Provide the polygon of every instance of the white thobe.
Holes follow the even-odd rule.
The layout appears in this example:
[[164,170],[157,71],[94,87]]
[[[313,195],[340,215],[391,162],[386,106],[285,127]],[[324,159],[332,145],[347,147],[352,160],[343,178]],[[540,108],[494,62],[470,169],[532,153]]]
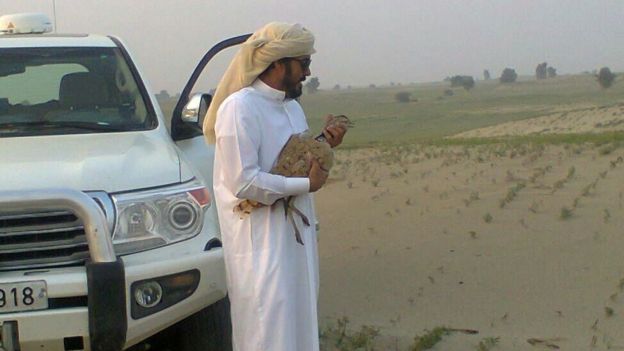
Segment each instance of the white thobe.
[[[235,351],[315,351],[319,350],[317,311],[318,281],[318,258],[313,197],[309,190],[309,178],[289,178],[269,173],[284,145],[292,134],[306,131],[308,127],[302,108],[296,100],[286,99],[284,92],[273,89],[258,79],[253,84],[229,96],[219,108],[216,126],[216,145],[214,175],[214,189],[222,236],[233,329],[233,346]],[[277,200],[295,195],[295,205],[309,220],[312,226],[306,226],[298,215],[286,217],[283,202]],[[250,215],[241,217],[233,208],[246,198],[268,205],[253,210]],[[299,228],[304,245],[296,243],[294,224]]]

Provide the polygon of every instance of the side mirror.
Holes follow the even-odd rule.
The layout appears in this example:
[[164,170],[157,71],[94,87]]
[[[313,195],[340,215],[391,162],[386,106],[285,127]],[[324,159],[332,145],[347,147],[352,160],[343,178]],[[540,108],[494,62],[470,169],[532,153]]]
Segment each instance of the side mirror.
[[203,124],[203,121],[209,106],[212,99],[212,95],[197,93],[190,98],[188,103],[185,106],[182,111],[181,116],[182,121],[186,123],[192,123],[196,124],[201,128]]

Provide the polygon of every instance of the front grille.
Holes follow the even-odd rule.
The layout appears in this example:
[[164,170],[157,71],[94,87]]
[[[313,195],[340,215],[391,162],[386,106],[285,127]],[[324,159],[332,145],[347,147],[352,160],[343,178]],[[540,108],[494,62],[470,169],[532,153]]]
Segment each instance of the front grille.
[[81,264],[89,257],[88,247],[83,225],[80,219],[67,210],[52,211],[29,213],[0,213],[0,270],[43,267],[64,265]]

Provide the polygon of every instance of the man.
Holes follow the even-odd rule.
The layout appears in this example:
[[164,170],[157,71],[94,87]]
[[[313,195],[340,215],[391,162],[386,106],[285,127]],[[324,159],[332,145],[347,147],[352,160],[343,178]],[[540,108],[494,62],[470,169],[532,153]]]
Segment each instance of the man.
[[[302,94],[302,83],[310,73],[311,56],[314,52],[314,36],[302,26],[282,23],[270,23],[256,32],[244,43],[227,70],[218,87],[203,127],[207,140],[215,143],[214,192],[221,228],[232,317],[234,351],[315,351],[319,350],[317,314],[318,276],[318,261],[313,193],[324,185],[327,175],[316,160],[312,160],[308,177],[289,178],[269,173],[281,150],[292,134],[304,132],[308,127],[302,108],[295,99]],[[233,209],[244,199],[254,200],[266,205],[255,209],[248,215],[241,218]],[[313,225],[306,225],[299,216],[286,216],[282,199],[294,196],[295,206]],[[339,145],[346,131],[339,126],[324,129],[325,136],[332,147]],[[305,245],[297,243],[294,233],[296,225]]]

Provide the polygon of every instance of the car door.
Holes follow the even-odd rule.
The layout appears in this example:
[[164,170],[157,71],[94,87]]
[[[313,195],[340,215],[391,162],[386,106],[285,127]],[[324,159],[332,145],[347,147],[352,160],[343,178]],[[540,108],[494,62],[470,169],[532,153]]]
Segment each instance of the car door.
[[210,94],[197,94],[191,97],[190,94],[198,79],[212,58],[221,51],[232,46],[243,43],[251,34],[246,34],[224,40],[212,47],[199,62],[181,93],[181,95],[174,109],[171,122],[171,135],[183,155],[200,174],[201,179],[212,191],[212,173],[214,154],[214,145],[210,145],[205,142],[202,130],[203,118],[209,105],[211,98]]

